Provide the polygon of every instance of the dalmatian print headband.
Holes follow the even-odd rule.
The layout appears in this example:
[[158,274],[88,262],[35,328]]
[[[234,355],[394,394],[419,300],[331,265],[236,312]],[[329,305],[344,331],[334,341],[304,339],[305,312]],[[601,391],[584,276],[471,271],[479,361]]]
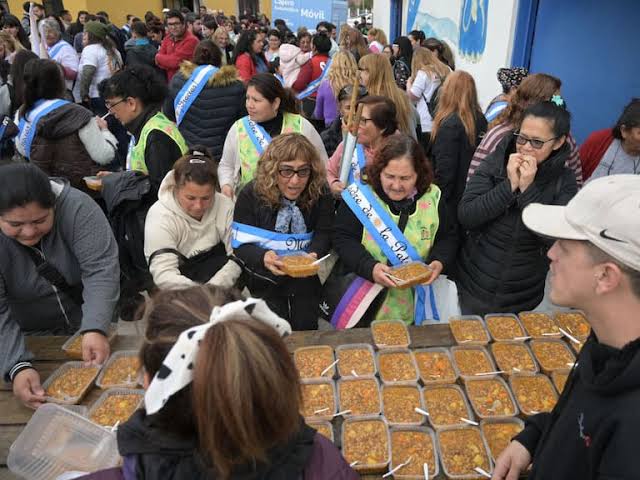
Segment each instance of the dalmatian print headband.
[[181,333],[176,343],[169,352],[145,393],[145,407],[148,415],[157,413],[166,403],[170,397],[192,382],[194,363],[199,350],[199,345],[209,328],[218,323],[231,319],[252,319],[261,321],[275,328],[282,337],[291,333],[291,328],[288,322],[276,315],[263,300],[251,298],[243,301],[232,302],[220,307],[216,305],[211,314],[209,323],[193,327]]

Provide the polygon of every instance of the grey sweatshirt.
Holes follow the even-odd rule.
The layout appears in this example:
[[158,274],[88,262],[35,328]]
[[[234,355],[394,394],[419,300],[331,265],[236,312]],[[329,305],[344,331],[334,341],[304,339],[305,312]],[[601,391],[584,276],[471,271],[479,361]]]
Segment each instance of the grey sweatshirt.
[[56,291],[52,285],[37,273],[32,259],[24,246],[0,233],[0,373],[6,378],[15,365],[34,357],[25,347],[23,330],[69,332],[79,327],[79,331],[96,330],[106,332],[112,319],[119,296],[119,268],[118,247],[109,224],[100,208],[88,195],[71,187],[65,179],[51,179],[51,185],[56,197],[54,224],[51,231],[41,240],[39,247],[47,260],[64,276],[68,284],[73,286],[82,284],[84,304],[80,308],[66,294]]

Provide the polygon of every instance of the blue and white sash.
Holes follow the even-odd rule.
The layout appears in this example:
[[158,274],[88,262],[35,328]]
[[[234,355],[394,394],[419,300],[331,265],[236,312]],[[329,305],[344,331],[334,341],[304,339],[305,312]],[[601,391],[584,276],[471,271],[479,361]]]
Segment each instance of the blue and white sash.
[[220,69],[212,65],[202,65],[196,68],[177,95],[174,101],[174,105],[176,118],[176,122],[179,126],[183,120],[186,113],[206,85],[208,80]]
[[274,74],[274,75],[279,81],[284,88],[285,85],[285,81],[282,75],[278,74]]
[[72,48],[70,44],[63,40],[60,40],[60,41],[48,49],[48,53],[49,57],[53,60],[56,60],[57,55],[58,55],[65,46],[68,46]]
[[271,136],[268,134],[264,128],[249,118],[249,116],[245,116],[242,120],[243,124],[259,155],[261,155],[268,146],[272,140]]
[[348,182],[349,185],[355,182],[361,182],[361,177],[362,171],[366,165],[366,159],[363,146],[360,144],[356,144],[356,148],[354,150],[351,161],[351,167],[349,171]]
[[279,254],[290,253],[298,251],[308,251],[313,237],[313,232],[301,234],[285,234],[264,229],[236,222],[232,222],[232,242],[231,244],[234,249],[246,244],[253,244],[265,249],[274,251]]
[[[60,99],[53,99],[51,100],[40,100],[36,102],[33,109],[25,114],[20,120],[18,126],[19,132],[16,138],[23,150],[26,158],[30,159],[31,146],[36,133],[38,121],[44,116],[60,107],[71,102]],[[29,116],[32,119],[28,120]]]
[[[414,261],[424,261],[406,238],[388,213],[380,204],[369,186],[357,183],[351,183],[342,193],[342,198],[376,242],[392,265],[396,266]],[[435,301],[435,296],[431,286],[414,286],[415,294],[414,323],[419,326],[427,319],[440,320]]]
[[309,85],[301,92],[295,97],[300,100],[301,100],[313,94],[319,87],[322,82],[326,77],[329,71],[332,61],[331,57],[326,64],[323,70],[321,75],[316,79],[309,83]]

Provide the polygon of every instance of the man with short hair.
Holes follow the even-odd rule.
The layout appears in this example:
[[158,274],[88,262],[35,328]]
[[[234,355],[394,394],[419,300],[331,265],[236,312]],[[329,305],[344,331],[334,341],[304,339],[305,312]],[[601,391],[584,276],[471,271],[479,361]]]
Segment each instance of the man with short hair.
[[33,10],[31,10],[32,2],[27,1],[23,3],[23,17],[21,21],[23,27],[27,35],[31,35],[30,11],[32,11],[36,18],[36,23],[43,19],[45,14],[45,10],[43,5],[38,3],[33,3]]
[[165,37],[155,58],[158,66],[166,72],[167,80],[170,81],[179,68],[182,61],[191,59],[199,40],[192,33],[187,30],[184,17],[180,11],[176,10],[170,10],[166,15],[166,22],[168,35]]
[[122,26],[121,30],[125,35],[127,38],[127,40],[131,38],[131,27],[134,21],[139,21],[139,20],[136,16],[131,14],[127,14],[126,17],[126,23]]
[[547,254],[550,259],[551,300],[556,304],[583,310],[592,328],[592,334],[582,349],[559,400],[552,412],[538,414],[529,418],[523,431],[519,433],[497,460],[493,478],[499,480],[515,480],[532,463],[529,479],[639,479],[640,471],[635,440],[640,426],[640,253],[640,177],[636,175],[615,175],[597,179],[587,184],[566,206],[531,204],[523,212],[523,222],[530,230],[557,240]]

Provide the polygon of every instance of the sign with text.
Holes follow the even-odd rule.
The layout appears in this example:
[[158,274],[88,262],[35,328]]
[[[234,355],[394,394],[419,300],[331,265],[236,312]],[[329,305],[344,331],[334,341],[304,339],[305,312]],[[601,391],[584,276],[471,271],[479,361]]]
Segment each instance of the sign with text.
[[273,19],[283,19],[291,30],[295,32],[299,27],[303,26],[310,30],[315,30],[317,24],[322,21],[328,21],[335,24],[339,28],[341,24],[346,22],[347,18],[348,9],[346,8],[347,2],[342,0],[272,0],[272,15]]

